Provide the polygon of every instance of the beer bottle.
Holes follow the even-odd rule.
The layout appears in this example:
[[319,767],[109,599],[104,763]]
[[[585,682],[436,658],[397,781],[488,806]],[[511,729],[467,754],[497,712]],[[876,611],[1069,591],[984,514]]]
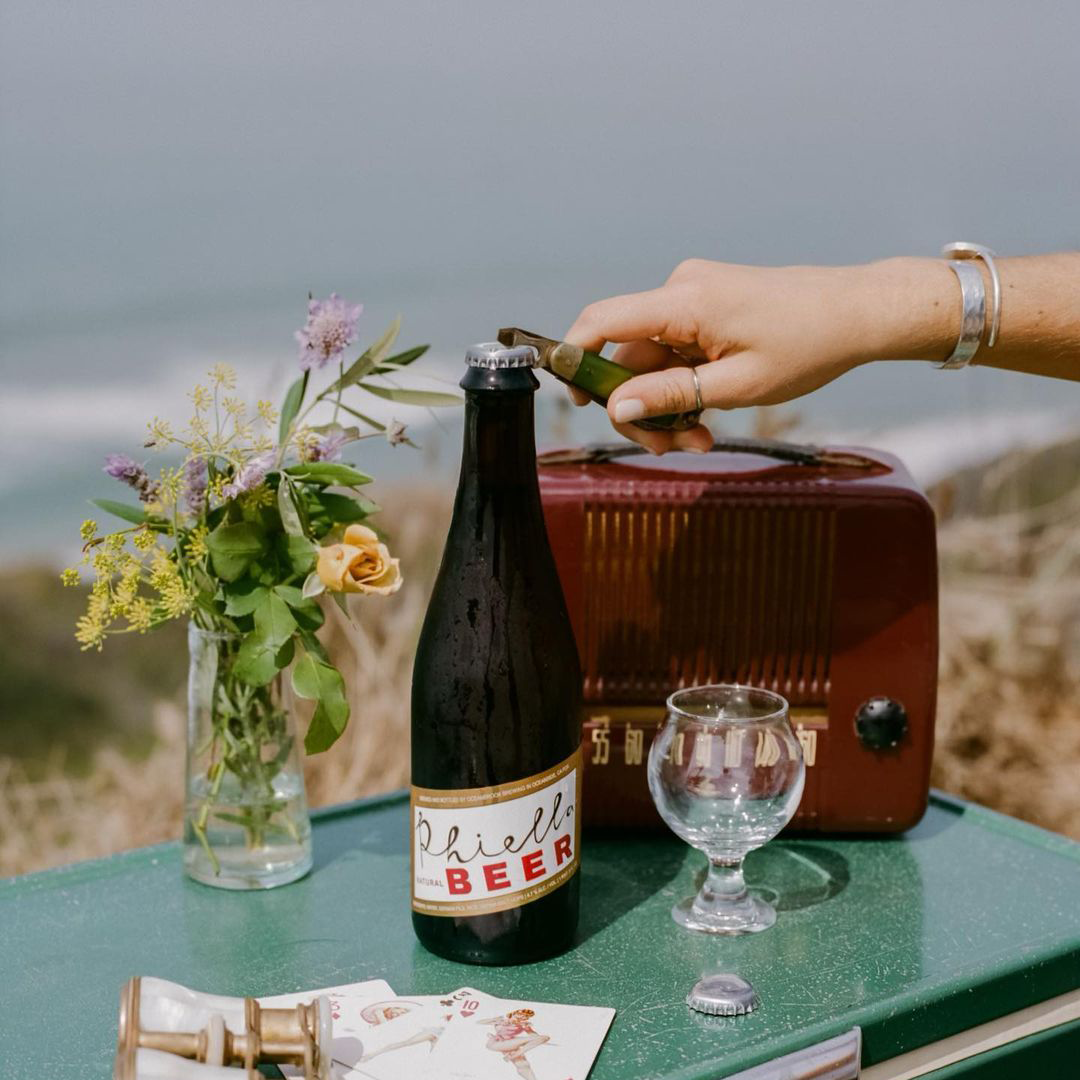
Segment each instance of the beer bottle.
[[452,960],[485,964],[529,962],[565,950],[573,941],[578,916],[581,759],[580,670],[573,633],[545,528],[537,480],[533,409],[535,348],[491,343],[471,347],[467,353],[465,424],[461,473],[444,554],[420,637],[412,685],[411,867],[413,923],[418,938],[429,950]]

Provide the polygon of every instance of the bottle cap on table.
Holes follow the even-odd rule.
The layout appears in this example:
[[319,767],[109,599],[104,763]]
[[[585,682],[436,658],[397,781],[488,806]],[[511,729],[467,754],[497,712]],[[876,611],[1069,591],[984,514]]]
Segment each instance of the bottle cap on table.
[[466,364],[471,367],[491,369],[535,367],[539,364],[539,354],[537,349],[530,345],[505,346],[498,342],[486,342],[469,346],[466,352]]
[[757,993],[749,982],[738,975],[723,973],[704,976],[695,984],[686,1000],[687,1005],[695,1010],[709,1015],[726,1016],[742,1015],[753,1011],[760,1003]]

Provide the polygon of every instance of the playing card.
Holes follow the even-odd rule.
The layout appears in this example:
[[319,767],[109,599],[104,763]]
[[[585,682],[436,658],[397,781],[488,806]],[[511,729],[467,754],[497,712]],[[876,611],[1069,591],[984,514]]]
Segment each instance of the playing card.
[[437,1043],[425,1070],[407,1074],[425,1080],[585,1080],[615,1014],[613,1009],[499,999],[465,987],[470,996],[462,1002],[470,1008],[465,1016],[460,1008]]
[[394,992],[386,981],[379,979],[375,979],[356,983],[259,998],[260,1005],[267,1008],[286,1008],[312,1001],[315,997],[325,995],[330,999],[331,1009],[335,1024],[345,1015],[352,1012],[356,1002],[366,1003],[377,998],[391,998]]
[[[346,1062],[357,1060],[363,1052],[363,1043],[356,1033],[373,1025],[373,1021],[365,1020],[365,1010],[393,998],[393,990],[385,980],[376,979],[367,981],[258,999],[261,1006],[269,1008],[286,1008],[311,1001],[316,997],[324,995],[329,999],[334,1030],[332,1053],[334,1059]],[[282,1071],[286,1077],[301,1077],[303,1070],[283,1065]],[[340,1080],[346,1073],[336,1064],[332,1069],[333,1080]]]
[[451,1016],[446,1007],[439,1004],[426,1004],[411,998],[396,998],[370,1004],[363,1012],[366,1029],[342,1031],[339,1037],[336,1024],[333,1055],[336,1069],[343,1080],[396,1080],[417,1075],[425,1069],[436,1045],[450,1021]]

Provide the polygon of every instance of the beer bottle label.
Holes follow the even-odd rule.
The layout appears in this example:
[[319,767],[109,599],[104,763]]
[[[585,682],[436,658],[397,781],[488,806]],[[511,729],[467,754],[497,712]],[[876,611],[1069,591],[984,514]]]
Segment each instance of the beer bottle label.
[[579,856],[582,756],[580,746],[571,756],[547,771],[513,782],[490,787],[459,789],[411,788],[412,910],[436,916],[463,916],[487,914],[522,906],[565,884],[578,869]]

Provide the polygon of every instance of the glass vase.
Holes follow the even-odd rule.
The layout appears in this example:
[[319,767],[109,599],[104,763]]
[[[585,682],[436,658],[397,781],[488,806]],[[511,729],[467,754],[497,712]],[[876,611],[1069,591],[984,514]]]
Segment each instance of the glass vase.
[[270,888],[300,879],[312,867],[311,831],[291,700],[281,674],[267,686],[253,687],[235,677],[235,659],[244,638],[238,634],[209,631],[189,625],[188,725],[183,863],[185,872],[196,881],[220,888],[242,890]]

